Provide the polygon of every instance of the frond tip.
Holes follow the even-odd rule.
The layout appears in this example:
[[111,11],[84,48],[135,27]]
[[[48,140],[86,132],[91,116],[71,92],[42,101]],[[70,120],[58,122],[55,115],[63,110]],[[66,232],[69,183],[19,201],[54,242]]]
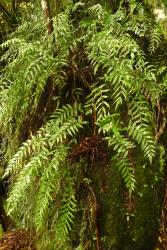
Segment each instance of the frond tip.
[[68,239],[69,235],[69,233],[72,229],[72,227],[74,220],[77,207],[77,202],[73,193],[70,192],[69,194],[65,194],[62,206],[61,207],[58,221],[56,225],[56,233],[58,238],[60,239],[64,239],[64,238]]

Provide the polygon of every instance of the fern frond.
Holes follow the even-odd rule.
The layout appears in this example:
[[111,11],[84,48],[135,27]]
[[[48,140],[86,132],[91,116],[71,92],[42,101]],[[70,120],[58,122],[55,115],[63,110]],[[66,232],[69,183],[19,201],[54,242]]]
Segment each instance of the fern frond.
[[94,112],[96,112],[96,117],[97,121],[108,114],[110,107],[109,103],[108,102],[108,94],[110,91],[106,84],[102,84],[96,83],[91,86],[91,93],[86,97],[87,101],[85,105],[86,114],[91,114]]
[[59,52],[59,53],[63,53],[64,55],[68,56],[69,50],[69,48],[73,40],[73,28],[70,20],[69,17],[68,13],[61,13],[54,17],[53,19],[53,23],[54,31],[53,31],[55,39],[55,43],[56,47]]
[[[140,15],[138,16],[142,15],[143,16],[144,11],[145,11],[143,6],[142,3],[139,2],[135,0],[130,0],[129,2],[130,14],[136,14],[136,12]],[[146,16],[146,13],[145,14]]]
[[[132,169],[132,164],[129,160],[129,156],[130,152],[135,146],[132,142],[128,140],[125,136],[121,135],[121,128],[119,124],[118,116],[115,114],[108,116],[102,118],[98,123],[99,127],[99,131],[102,131],[105,135],[106,133],[110,136],[106,136],[105,139],[115,152],[115,156],[113,157],[113,161],[115,158],[116,162],[115,165],[118,170],[121,174],[123,178],[127,188],[128,189],[130,194],[134,191],[135,187],[135,182],[136,182]],[[112,136],[110,135],[113,134]]]
[[[61,108],[63,109],[59,109],[52,115],[52,119],[48,121],[44,127],[43,127],[38,131],[36,136],[32,136],[31,139],[30,139],[23,143],[19,150],[18,151],[12,158],[9,162],[5,172],[4,177],[8,176],[12,173],[14,174],[18,172],[22,167],[24,165],[24,161],[30,156],[34,154],[36,154],[42,150],[47,146],[51,147],[52,148],[57,144],[62,143],[67,137],[68,136],[72,136],[79,132],[79,129],[83,127],[83,126],[86,122],[82,120],[82,118],[77,114],[78,110],[80,110],[80,105],[73,107],[71,105],[67,105],[63,107]],[[76,117],[77,119],[73,118],[71,117]]]
[[4,178],[10,175],[11,173],[16,174],[18,173],[23,166],[24,163],[26,159],[29,155],[33,154],[33,152],[39,152],[41,148],[45,148],[46,145],[44,140],[42,140],[42,135],[40,130],[35,138],[35,136],[31,136],[33,137],[22,144],[22,145],[17,152],[10,160],[6,169],[4,176]]
[[53,157],[51,161],[46,168],[43,172],[38,185],[40,187],[39,188],[35,202],[34,217],[34,222],[36,230],[39,231],[43,229],[45,227],[49,220],[49,214],[50,206],[52,202],[55,198],[61,187],[60,183],[61,179],[61,174],[59,167],[61,163],[66,158],[67,152],[67,148],[63,147],[57,147],[59,148],[52,152]]
[[149,25],[148,21],[146,18],[145,21],[143,17],[143,19],[139,18],[136,17],[136,18],[130,20],[126,23],[126,27],[128,31],[131,31],[138,36],[141,37],[145,36],[146,32],[148,31]]
[[115,135],[112,137],[106,137],[107,142],[108,141],[110,147],[111,145],[116,154],[115,155],[115,156],[111,159],[116,160],[115,166],[118,170],[122,176],[126,186],[130,194],[134,191],[135,187],[135,183],[136,181],[133,172],[132,164],[133,163],[129,162],[129,156],[130,150],[134,148],[135,147],[133,143],[131,142],[126,138],[120,135],[116,137]]
[[96,15],[94,16],[97,17],[99,20],[103,18],[104,16],[104,12],[103,7],[99,4],[95,4],[97,5],[94,5],[88,9],[88,13],[92,16],[92,15]]
[[23,197],[27,198],[26,197],[27,192],[31,192],[31,190],[34,186],[37,177],[40,173],[43,167],[43,165],[48,159],[48,155],[49,157],[50,153],[47,149],[43,149],[43,151],[38,154],[38,155],[31,158],[31,159],[24,167],[19,173],[16,178],[16,180],[10,192],[9,198],[7,200],[6,210],[8,215],[12,216],[16,214],[16,211],[18,211],[19,204],[21,199],[24,204],[24,202]]
[[68,191],[69,187],[67,187],[67,190],[66,190],[62,206],[61,207],[58,221],[56,225],[56,232],[58,239],[67,239],[68,241],[70,231],[72,230],[72,226],[74,221],[77,205],[77,200],[76,202],[75,196],[73,191]]
[[134,170],[132,164],[130,164],[130,163],[127,159],[121,158],[117,155],[114,158],[113,156],[113,160],[116,160],[115,166],[117,170],[118,169],[122,176],[125,183],[126,187],[129,192],[129,195],[131,195],[134,191],[136,187],[136,179],[134,175]]
[[17,47],[21,45],[22,44],[24,40],[23,40],[19,38],[11,38],[13,39],[9,39],[7,40],[1,44],[0,43],[0,48],[3,49],[11,46],[15,46],[16,44]]
[[52,128],[52,132],[49,145],[52,147],[53,146],[59,143],[63,143],[63,142],[67,137],[68,136],[73,136],[77,133],[78,133],[80,128],[83,128],[83,126],[86,122],[79,118],[78,120],[74,119],[71,119],[63,124],[60,128],[56,126],[53,126]]
[[110,83],[110,88],[113,89],[112,94],[114,101],[115,105],[115,109],[122,105],[123,103],[127,101],[128,96],[132,93],[138,91],[134,83],[135,79],[133,73],[135,64],[136,70],[143,69],[144,63],[144,54],[141,50],[137,42],[131,37],[126,34],[122,34],[118,36],[110,29],[107,30],[103,30],[93,37],[93,39],[89,42],[88,49],[88,58],[90,61],[94,71],[94,74],[97,75],[100,71],[104,72],[104,81],[109,85]]
[[145,156],[149,161],[151,164],[153,159],[155,155],[155,139],[153,134],[151,122],[152,120],[152,114],[149,107],[148,102],[141,99],[134,99],[131,103],[129,109],[129,114],[131,118],[129,122],[128,131],[129,131],[129,135],[131,135],[136,142],[140,145],[143,152]]
[[60,125],[64,122],[66,122],[69,118],[73,118],[78,117],[79,113],[82,113],[82,106],[79,102],[78,104],[73,106],[69,104],[67,104],[62,107],[57,109],[51,116],[52,119],[55,120],[56,120],[56,124],[59,125]]
[[158,24],[154,26],[151,31],[150,36],[150,43],[148,49],[150,53],[151,54],[155,53],[155,52],[160,45],[160,44],[162,40],[162,32],[159,25]]

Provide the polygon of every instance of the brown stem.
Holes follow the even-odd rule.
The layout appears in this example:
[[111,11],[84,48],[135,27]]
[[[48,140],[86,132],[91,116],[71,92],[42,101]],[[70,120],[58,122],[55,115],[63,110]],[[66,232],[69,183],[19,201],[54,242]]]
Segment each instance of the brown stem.
[[12,6],[12,11],[15,16],[16,6],[16,0],[12,0],[11,4]]
[[[166,116],[165,111],[162,107],[161,109],[159,104],[158,106],[158,110],[157,121],[157,130],[156,128],[157,132],[156,130],[155,140],[158,142],[160,138],[163,133],[166,126]],[[162,121],[160,125],[158,124],[160,119],[160,114],[162,118]]]
[[100,237],[98,221],[99,221],[99,209],[100,207],[98,202],[97,199],[96,195],[93,189],[90,185],[88,185],[90,190],[92,194],[94,206],[93,207],[94,224],[95,226],[96,244],[96,250],[101,250]]
[[47,21],[47,27],[48,35],[50,35],[53,31],[53,25],[51,17],[51,12],[49,6],[48,0],[41,0],[41,4],[44,15]]

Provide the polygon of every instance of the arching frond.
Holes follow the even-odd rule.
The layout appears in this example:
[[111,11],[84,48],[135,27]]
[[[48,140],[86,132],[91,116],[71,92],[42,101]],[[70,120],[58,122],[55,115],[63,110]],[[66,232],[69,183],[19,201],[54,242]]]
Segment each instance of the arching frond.
[[152,127],[150,125],[152,118],[152,114],[149,108],[149,106],[147,102],[139,98],[140,99],[134,99],[131,103],[129,109],[129,115],[131,116],[131,120],[129,122],[129,128],[128,126],[129,133],[137,143],[141,145],[141,148],[144,153],[145,157],[152,163],[152,161],[155,155],[155,139],[153,135]]
[[159,25],[155,25],[151,30],[150,35],[150,39],[149,50],[151,54],[155,52],[158,47],[159,47],[162,40],[162,32]]
[[99,126],[99,130],[103,132],[105,134],[110,135],[105,137],[109,145],[110,146],[111,146],[115,153],[115,156],[111,158],[116,161],[116,162],[115,166],[121,174],[128,189],[131,194],[134,191],[135,187],[135,178],[133,173],[132,162],[129,161],[129,156],[130,152],[135,146],[133,143],[128,140],[125,136],[121,135],[121,128],[119,124],[119,121],[116,115],[114,115],[116,114],[104,117],[100,120],[98,124]]
[[106,115],[107,115],[108,111],[109,111],[110,107],[108,100],[108,94],[110,91],[106,84],[102,84],[96,83],[91,86],[91,92],[87,97],[87,101],[85,106],[86,114],[92,114],[94,111],[96,114],[96,118],[97,120],[101,118]]

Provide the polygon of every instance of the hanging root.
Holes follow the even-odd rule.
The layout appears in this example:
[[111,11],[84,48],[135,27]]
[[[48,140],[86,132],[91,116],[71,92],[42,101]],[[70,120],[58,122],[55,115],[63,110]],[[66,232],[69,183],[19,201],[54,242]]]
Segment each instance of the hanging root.
[[106,161],[107,157],[106,149],[106,145],[105,140],[101,137],[96,135],[96,136],[89,137],[85,137],[80,143],[80,144],[75,147],[69,155],[69,159],[73,162],[75,162],[79,161],[83,158],[88,160],[88,162],[95,163],[93,162],[102,161]]

